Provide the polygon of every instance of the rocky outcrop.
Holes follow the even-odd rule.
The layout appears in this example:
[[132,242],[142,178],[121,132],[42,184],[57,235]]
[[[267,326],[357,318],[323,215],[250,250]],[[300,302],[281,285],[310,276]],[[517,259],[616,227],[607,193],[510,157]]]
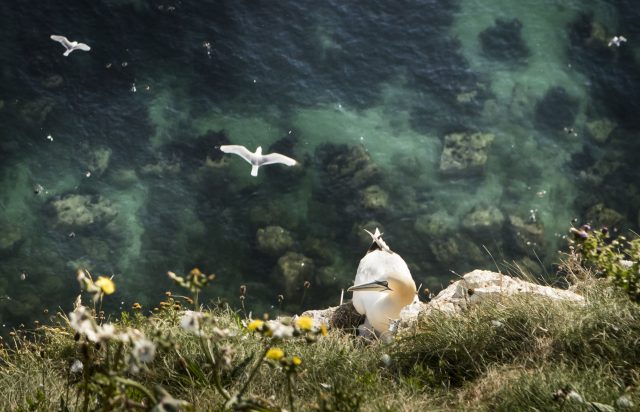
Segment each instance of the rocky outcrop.
[[456,177],[477,175],[482,173],[486,162],[488,158],[488,150],[495,137],[492,133],[453,133],[446,136],[444,140],[444,147],[441,155],[440,164],[440,172],[448,176],[452,176]]
[[[422,317],[433,311],[437,311],[452,315],[463,314],[467,308],[503,296],[518,295],[531,295],[552,301],[568,301],[581,305],[585,305],[585,298],[571,291],[537,284],[491,271],[481,270],[475,270],[464,275],[460,280],[453,282],[428,303],[417,301],[405,307],[400,314],[400,318],[392,325],[392,329],[399,331],[410,327]],[[354,307],[349,303],[342,306],[304,312],[303,315],[313,317],[317,322],[344,329],[357,328],[358,324],[362,319],[348,315],[353,313],[348,307]]]
[[462,279],[452,283],[428,303],[417,302],[404,308],[401,312],[399,320],[394,326],[399,330],[409,327],[418,321],[419,317],[427,315],[434,310],[452,315],[461,314],[470,306],[479,304],[499,297],[520,294],[533,295],[553,301],[567,301],[582,305],[586,303],[583,297],[571,291],[537,284],[491,271],[481,270],[475,270],[464,275]]

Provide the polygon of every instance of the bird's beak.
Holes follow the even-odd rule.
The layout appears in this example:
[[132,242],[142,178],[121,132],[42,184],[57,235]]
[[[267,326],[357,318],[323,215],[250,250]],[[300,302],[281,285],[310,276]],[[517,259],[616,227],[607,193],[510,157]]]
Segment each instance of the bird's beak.
[[388,281],[374,281],[367,283],[353,286],[347,289],[347,291],[377,291],[381,292],[383,291],[392,290],[388,286]]

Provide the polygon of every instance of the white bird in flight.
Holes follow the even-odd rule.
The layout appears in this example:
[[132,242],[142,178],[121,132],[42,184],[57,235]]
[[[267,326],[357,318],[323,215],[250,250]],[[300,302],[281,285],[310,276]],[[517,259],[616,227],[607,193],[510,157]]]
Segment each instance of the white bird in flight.
[[76,41],[69,41],[65,36],[55,35],[51,35],[50,38],[55,41],[60,43],[64,46],[66,50],[62,55],[67,56],[72,52],[76,50],[89,51],[91,50],[90,46],[84,43],[80,43]]
[[377,228],[374,234],[367,232],[373,237],[373,242],[368,252],[360,261],[353,286],[347,290],[354,292],[352,301],[357,312],[366,316],[363,330],[373,332],[379,336],[383,336],[389,332],[389,327],[392,321],[399,318],[400,312],[404,307],[412,303],[417,298],[416,285],[406,263],[399,255],[391,251],[382,239],[382,235]]
[[297,164],[297,161],[284,155],[278,153],[274,153],[263,155],[261,146],[258,146],[254,154],[245,147],[240,145],[220,145],[220,150],[226,153],[232,153],[240,156],[252,165],[251,174],[253,176],[257,176],[259,167],[264,165],[280,163],[289,166],[293,166]]
[[628,40],[623,36],[614,36],[608,43],[608,47],[610,47],[613,45],[617,46],[615,47],[620,47],[621,43],[625,42]]

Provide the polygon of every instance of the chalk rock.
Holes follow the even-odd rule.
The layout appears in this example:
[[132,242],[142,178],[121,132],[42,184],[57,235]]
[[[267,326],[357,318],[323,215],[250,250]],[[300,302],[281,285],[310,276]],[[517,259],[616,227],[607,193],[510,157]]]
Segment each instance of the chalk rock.
[[[427,315],[432,311],[438,311],[450,315],[461,315],[468,307],[502,296],[521,294],[532,295],[553,301],[566,301],[581,305],[585,304],[585,298],[571,291],[537,284],[491,271],[477,269],[464,275],[460,280],[453,282],[428,303],[415,301],[401,310],[400,318],[391,323],[391,331],[400,331],[413,327],[421,316]],[[352,304],[348,302],[338,307],[333,307],[323,310],[313,310],[304,312],[303,315],[312,317],[315,321],[337,328],[355,328],[363,321],[362,317],[358,318]]]
[[422,307],[417,310],[403,310],[398,326],[399,329],[408,327],[418,320],[419,316],[434,310],[453,315],[461,313],[470,306],[501,296],[506,296],[518,294],[525,294],[534,295],[554,301],[569,301],[584,305],[585,301],[583,297],[571,291],[537,284],[491,271],[477,269],[464,275],[462,279],[452,283],[428,303],[421,303]]

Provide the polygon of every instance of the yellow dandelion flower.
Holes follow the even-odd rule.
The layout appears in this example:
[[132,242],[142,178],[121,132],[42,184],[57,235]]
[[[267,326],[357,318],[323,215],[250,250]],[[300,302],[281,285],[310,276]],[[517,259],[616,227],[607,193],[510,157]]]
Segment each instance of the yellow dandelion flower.
[[248,324],[247,329],[252,332],[262,328],[263,324],[264,326],[264,321],[255,319],[257,320],[253,320]]
[[328,332],[326,324],[322,324],[320,328],[320,332],[322,336],[327,336],[328,334]]
[[115,291],[115,283],[109,278],[104,276],[100,276],[95,282],[95,286],[99,287],[102,292],[107,295],[113,294]]
[[265,358],[273,360],[278,361],[284,357],[284,351],[276,347],[273,347],[268,350],[265,355]]
[[302,363],[302,359],[297,356],[294,356],[293,355],[292,360],[293,365],[298,366]]
[[311,317],[303,316],[296,319],[296,324],[299,329],[304,330],[311,330],[313,326],[313,320]]

